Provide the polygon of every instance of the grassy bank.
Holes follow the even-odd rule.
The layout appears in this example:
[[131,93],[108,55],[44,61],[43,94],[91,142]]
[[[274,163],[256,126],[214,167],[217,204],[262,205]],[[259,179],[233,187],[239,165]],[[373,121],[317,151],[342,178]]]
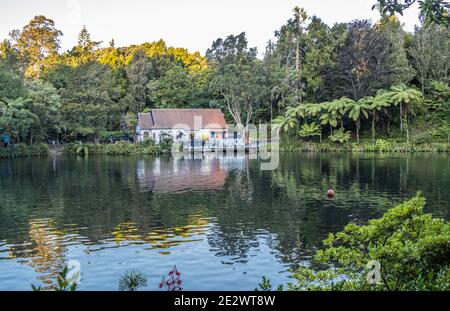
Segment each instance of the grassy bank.
[[394,153],[411,152],[450,152],[450,143],[442,142],[420,143],[410,143],[391,141],[380,139],[378,139],[374,145],[372,142],[350,143],[341,144],[330,142],[324,142],[320,143],[316,142],[306,142],[304,141],[288,142],[281,143],[280,150],[286,152],[312,151],[319,152],[350,151],[353,152],[390,152]]
[[47,145],[42,143],[30,145],[23,144],[19,144],[11,145],[6,148],[0,147],[0,158],[12,158],[25,157],[48,156],[48,149],[49,149]]
[[112,144],[89,144],[77,143],[67,144],[64,148],[64,154],[89,155],[143,155],[147,154],[152,155],[166,153],[170,152],[170,149],[166,146],[158,145],[153,142],[149,140],[150,141],[134,143],[123,142],[119,142]]

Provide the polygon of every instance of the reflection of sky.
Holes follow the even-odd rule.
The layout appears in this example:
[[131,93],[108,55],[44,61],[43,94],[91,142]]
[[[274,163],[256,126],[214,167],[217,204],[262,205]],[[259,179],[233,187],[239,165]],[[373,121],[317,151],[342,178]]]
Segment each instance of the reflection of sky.
[[[161,248],[152,240],[146,241],[147,236],[135,239],[134,230],[128,230],[130,234],[129,240],[123,232],[119,240],[114,237],[100,242],[94,245],[87,243],[80,243],[85,239],[80,235],[70,235],[71,243],[67,243],[61,252],[53,248],[49,249],[49,256],[55,256],[64,255],[65,260],[78,260],[81,265],[81,279],[80,290],[117,290],[120,277],[129,269],[134,269],[143,273],[148,279],[146,290],[158,290],[158,282],[175,264],[181,273],[184,288],[198,290],[221,290],[225,289],[244,290],[251,290],[256,287],[262,276],[261,267],[264,267],[264,275],[270,275],[274,284],[286,283],[288,279],[287,267],[279,262],[278,253],[273,250],[271,243],[274,238],[267,232],[261,231],[257,239],[247,253],[245,259],[235,256],[218,255],[204,236],[210,233],[211,225],[200,225],[201,229],[191,226],[195,234],[185,236],[168,233],[166,239],[171,242],[168,249]],[[48,280],[48,271],[43,271],[41,266],[36,266],[36,261],[40,261],[41,256],[31,254],[24,257],[11,260],[0,260],[3,270],[0,276],[0,290],[31,290],[31,284],[38,285],[43,284],[36,280]],[[0,251],[6,251],[5,246],[1,246]],[[60,242],[68,238],[61,236]]]
[[[81,262],[83,282],[80,289],[117,289],[120,276],[131,267],[140,270],[149,278],[148,289],[155,289],[160,279],[176,264],[181,272],[185,289],[240,289],[253,290],[264,275],[270,277],[274,285],[288,282],[286,269],[309,260],[312,253],[329,232],[337,231],[350,221],[361,223],[378,216],[389,207],[410,197],[418,190],[422,190],[427,198],[427,208],[440,216],[448,215],[448,185],[450,170],[449,156],[405,158],[398,156],[387,158],[320,156],[309,154],[283,154],[280,168],[272,172],[259,172],[258,162],[252,162],[240,156],[224,157],[218,154],[198,159],[188,158],[172,162],[169,158],[96,157],[84,158],[26,159],[19,161],[0,161],[0,168],[11,173],[0,180],[0,290],[17,289],[29,290],[31,284],[38,285],[52,276],[64,262],[75,259]],[[334,200],[328,200],[325,194],[329,183],[336,184],[337,195]],[[210,187],[215,180],[220,187]]]

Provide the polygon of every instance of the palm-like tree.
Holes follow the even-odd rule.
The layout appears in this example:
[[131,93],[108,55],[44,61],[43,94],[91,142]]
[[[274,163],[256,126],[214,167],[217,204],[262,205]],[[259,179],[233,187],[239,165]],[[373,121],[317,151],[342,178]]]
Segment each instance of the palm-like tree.
[[288,135],[290,129],[294,128],[298,123],[296,118],[294,115],[290,114],[287,114],[279,116],[272,121],[272,125],[279,128]]
[[365,104],[366,105],[370,106],[370,109],[372,117],[372,143],[375,144],[376,125],[376,121],[378,121],[380,114],[381,111],[385,110],[389,107],[391,106],[388,99],[387,93],[378,93],[375,97],[371,96],[366,97],[360,100],[360,102]]
[[323,109],[324,109],[322,104],[315,104],[309,103],[311,104],[306,104],[302,105],[303,108],[305,112],[305,116],[311,117],[315,117],[321,113]]
[[320,115],[320,120],[322,125],[329,125],[330,127],[330,131],[332,132],[334,127],[337,127],[338,121],[338,116],[337,111],[333,109],[332,104],[332,102],[326,102],[319,105],[323,107],[322,108],[321,110],[325,110],[325,112],[324,113]]
[[400,124],[401,130],[406,129],[407,143],[409,143],[410,134],[409,133],[408,114],[411,110],[413,104],[419,103],[422,99],[422,93],[419,91],[412,88],[409,88],[405,85],[401,85],[392,87],[389,93],[390,97],[390,102],[395,105],[399,105],[400,111]]
[[333,101],[329,104],[328,109],[329,112],[336,116],[336,117],[339,121],[342,129],[343,127],[343,121],[344,117],[346,114],[351,108],[355,103],[354,101],[346,97],[341,98]]
[[[324,108],[324,104],[309,103],[301,106],[303,110],[303,117],[307,118],[305,117],[315,118],[319,115],[320,115]],[[319,133],[320,143],[322,142],[322,125],[320,122],[318,125],[319,129]]]
[[361,100],[357,102],[353,102],[350,107],[349,113],[349,117],[355,122],[356,127],[357,143],[359,143],[359,133],[361,125],[361,118],[363,117],[368,118],[369,111],[371,111],[371,106],[364,101],[362,100]]

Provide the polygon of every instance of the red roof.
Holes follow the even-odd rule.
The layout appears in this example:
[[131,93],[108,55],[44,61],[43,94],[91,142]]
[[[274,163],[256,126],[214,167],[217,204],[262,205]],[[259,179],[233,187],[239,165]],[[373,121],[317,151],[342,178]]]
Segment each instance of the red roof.
[[[162,129],[175,129],[198,130],[202,128],[205,129],[227,129],[227,125],[223,114],[220,109],[153,109],[148,113],[138,113],[138,123],[141,130]],[[198,124],[193,124],[197,117]]]

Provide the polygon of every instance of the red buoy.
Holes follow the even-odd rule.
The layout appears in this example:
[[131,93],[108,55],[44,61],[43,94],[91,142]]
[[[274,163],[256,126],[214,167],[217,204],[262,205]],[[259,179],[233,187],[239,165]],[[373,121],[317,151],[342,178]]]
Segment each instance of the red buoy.
[[328,198],[332,198],[336,195],[335,194],[334,190],[330,188],[327,192],[327,193]]

